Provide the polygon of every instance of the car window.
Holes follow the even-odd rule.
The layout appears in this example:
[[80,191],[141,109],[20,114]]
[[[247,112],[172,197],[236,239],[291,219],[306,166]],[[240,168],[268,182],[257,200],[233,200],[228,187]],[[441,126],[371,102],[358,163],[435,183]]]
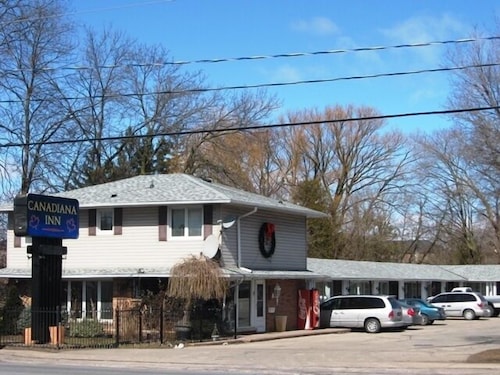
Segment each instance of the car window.
[[487,302],[486,298],[481,294],[478,294],[478,296],[483,303],[487,303]]
[[406,300],[408,301],[404,301],[409,305],[418,307],[422,307],[420,306],[425,305],[421,302],[423,301],[413,300]]
[[321,309],[326,310],[338,309],[338,307],[340,303],[340,299],[338,298],[332,298],[322,303],[320,307]]
[[333,300],[328,300],[324,302],[320,305],[320,308],[326,310],[331,310],[333,304]]
[[443,295],[439,295],[432,299],[432,303],[442,303],[450,301],[449,300],[449,296],[445,294]]
[[473,302],[477,300],[475,295],[471,294],[464,294],[463,297],[462,301]]
[[394,308],[398,308],[399,306],[399,305],[398,301],[394,298],[388,298],[389,301],[393,309]]
[[363,297],[363,305],[366,307],[363,307],[369,309],[378,308],[385,308],[385,303],[381,298],[367,297]]
[[356,305],[353,300],[355,299],[352,297],[349,298],[340,298],[340,302],[339,307],[340,310],[347,310],[354,309],[357,307],[352,307]]
[[463,296],[461,294],[457,293],[453,294],[446,295],[448,296],[447,301],[448,302],[459,302],[463,301]]
[[337,298],[333,300],[332,301],[331,309],[333,310],[337,310],[339,309],[341,304],[342,298]]
[[424,301],[418,301],[419,305],[420,306],[424,306],[430,308],[435,308],[435,306],[433,306],[430,304]]

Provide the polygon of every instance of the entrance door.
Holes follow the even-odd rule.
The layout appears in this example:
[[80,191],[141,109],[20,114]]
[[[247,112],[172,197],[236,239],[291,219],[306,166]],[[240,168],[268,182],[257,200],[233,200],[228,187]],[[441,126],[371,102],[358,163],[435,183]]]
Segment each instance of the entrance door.
[[254,284],[255,306],[254,314],[253,318],[253,322],[257,332],[266,332],[266,321],[265,316],[266,318],[265,293],[265,280],[256,280]]

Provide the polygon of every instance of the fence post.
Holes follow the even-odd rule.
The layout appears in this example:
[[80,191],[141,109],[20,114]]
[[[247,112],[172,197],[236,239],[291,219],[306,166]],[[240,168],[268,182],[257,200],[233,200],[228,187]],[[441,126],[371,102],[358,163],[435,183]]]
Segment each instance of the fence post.
[[137,312],[139,316],[138,320],[139,326],[139,343],[142,343],[142,328],[143,324],[142,313],[141,309],[138,309]]
[[164,342],[163,334],[164,324],[164,317],[163,302],[160,307],[160,320],[159,324],[160,330],[160,344],[163,344]]
[[60,332],[61,326],[61,310],[60,305],[57,305],[56,308],[56,348],[59,349],[61,343],[59,342],[62,335]]
[[116,312],[115,317],[116,315],[115,322],[115,343],[116,347],[118,347],[120,342],[119,338],[120,326],[120,311],[118,308],[114,311]]

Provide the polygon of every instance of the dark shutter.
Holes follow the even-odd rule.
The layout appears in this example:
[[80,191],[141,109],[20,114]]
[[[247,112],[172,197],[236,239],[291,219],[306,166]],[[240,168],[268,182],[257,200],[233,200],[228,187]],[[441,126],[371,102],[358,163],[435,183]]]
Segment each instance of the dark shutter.
[[95,236],[96,234],[96,213],[97,215],[96,209],[91,209],[89,210],[88,211],[88,235],[91,236]]
[[211,205],[204,205],[203,208],[203,234],[205,239],[210,235],[212,234],[213,226],[213,206]]
[[114,220],[113,226],[114,230],[114,235],[122,235],[122,229],[123,213],[123,209],[121,208],[114,208],[114,216],[113,220]]
[[167,241],[167,215],[168,209],[167,211],[167,206],[161,206],[159,207],[158,208],[158,240],[161,241]]

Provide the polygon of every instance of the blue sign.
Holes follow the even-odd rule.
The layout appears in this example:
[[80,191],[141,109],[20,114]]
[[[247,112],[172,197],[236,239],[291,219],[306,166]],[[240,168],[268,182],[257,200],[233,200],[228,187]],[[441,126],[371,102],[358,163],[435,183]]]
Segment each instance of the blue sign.
[[16,198],[14,212],[18,216],[17,223],[15,217],[15,234],[19,236],[25,235],[35,237],[47,237],[65,239],[74,239],[78,238],[79,232],[79,202],[75,199],[62,198],[50,196],[31,194],[26,194],[28,195]]

